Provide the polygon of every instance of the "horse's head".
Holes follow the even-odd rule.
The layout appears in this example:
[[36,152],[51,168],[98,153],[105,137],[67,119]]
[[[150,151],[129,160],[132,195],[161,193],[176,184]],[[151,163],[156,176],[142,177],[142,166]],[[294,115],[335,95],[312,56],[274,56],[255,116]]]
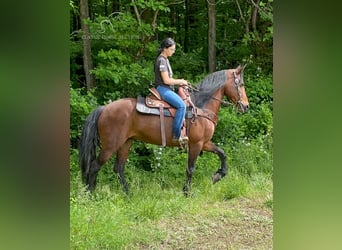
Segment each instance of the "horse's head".
[[248,111],[249,107],[248,97],[247,97],[244,85],[243,74],[244,67],[239,66],[235,69],[227,71],[229,75],[227,84],[225,85],[224,94],[237,106],[238,110],[239,111],[243,113],[247,111]]

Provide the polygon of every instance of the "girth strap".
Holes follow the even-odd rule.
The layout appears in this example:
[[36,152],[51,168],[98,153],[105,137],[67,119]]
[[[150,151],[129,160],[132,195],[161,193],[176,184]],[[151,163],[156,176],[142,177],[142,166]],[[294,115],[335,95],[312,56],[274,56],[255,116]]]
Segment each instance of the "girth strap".
[[159,104],[160,116],[161,130],[162,146],[165,147],[166,145],[165,130],[164,113],[164,107],[162,103]]
[[216,127],[218,119],[217,115],[213,112],[209,110],[205,109],[195,108],[194,111],[189,113],[189,117],[188,115],[187,118],[192,118],[191,122],[195,122],[193,121],[198,117],[202,117],[207,119],[211,121]]

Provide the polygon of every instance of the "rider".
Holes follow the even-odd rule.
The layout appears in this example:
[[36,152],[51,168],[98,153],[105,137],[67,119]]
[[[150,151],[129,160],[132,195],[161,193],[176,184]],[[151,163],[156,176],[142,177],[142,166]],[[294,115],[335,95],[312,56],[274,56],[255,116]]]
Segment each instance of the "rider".
[[184,86],[189,84],[185,79],[176,79],[172,78],[173,73],[169,62],[168,57],[172,56],[176,49],[176,44],[174,40],[170,38],[165,38],[161,43],[155,63],[154,67],[156,88],[162,98],[177,110],[174,118],[173,129],[173,141],[177,141],[183,143],[189,140],[187,136],[181,137],[181,129],[183,122],[185,118],[186,106],[183,100],[178,94],[174,92],[174,85]]

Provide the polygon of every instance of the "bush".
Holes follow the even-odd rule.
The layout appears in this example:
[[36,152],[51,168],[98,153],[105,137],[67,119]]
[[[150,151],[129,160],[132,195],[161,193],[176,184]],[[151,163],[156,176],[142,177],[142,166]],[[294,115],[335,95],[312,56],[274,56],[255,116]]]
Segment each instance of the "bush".
[[254,110],[244,116],[243,117],[243,122],[245,125],[245,134],[247,137],[256,138],[260,135],[265,135],[271,133],[273,129],[273,119],[272,112],[270,109],[268,104],[262,103]]
[[76,89],[70,88],[70,142],[72,148],[77,148],[77,143],[82,130],[83,124],[85,122],[86,118],[97,105],[97,100],[94,96],[93,92],[89,90],[86,94],[82,94],[82,91],[86,91],[83,89]]
[[224,144],[229,143],[237,142],[243,138],[257,138],[261,135],[264,135],[272,133],[273,127],[273,116],[272,112],[273,94],[273,88],[271,79],[268,77],[264,77],[256,80],[249,79],[245,80],[246,84],[246,91],[249,99],[250,109],[247,113],[242,114],[237,112],[236,108],[221,108],[219,115],[219,121],[214,136],[213,140]]
[[259,105],[263,103],[268,105],[268,106],[272,111],[273,97],[273,82],[271,77],[269,76],[259,76],[255,75],[257,76],[250,76],[246,79],[245,80],[245,86],[249,101],[251,105],[250,104],[251,110],[252,110],[259,106]]
[[258,173],[263,173],[268,175],[272,175],[273,171],[273,166],[272,137],[271,133],[266,135],[261,135],[256,138],[248,138],[246,137],[235,143],[230,148],[226,149],[227,153],[232,160],[232,165],[238,172],[244,176],[250,177]]
[[200,47],[196,50],[190,51],[192,52],[185,53],[180,45],[177,45],[177,52],[169,59],[172,66],[173,71],[175,75],[175,78],[182,78],[187,80],[193,83],[201,82],[205,77],[207,75],[202,73],[206,71],[206,64],[202,57],[202,52],[204,48]]
[[95,93],[100,103],[105,103],[111,100],[127,97],[135,97],[138,95],[142,95],[148,92],[149,87],[153,77],[153,67],[151,63],[138,63],[133,61],[133,59],[126,56],[119,50],[111,49],[107,51],[102,50],[97,54],[98,66],[91,72],[95,75],[97,89]]
[[235,141],[239,141],[239,139],[245,137],[246,126],[240,113],[239,115],[235,109],[228,108],[224,108],[220,110],[219,115],[219,120],[213,137],[213,141],[217,143],[229,144]]

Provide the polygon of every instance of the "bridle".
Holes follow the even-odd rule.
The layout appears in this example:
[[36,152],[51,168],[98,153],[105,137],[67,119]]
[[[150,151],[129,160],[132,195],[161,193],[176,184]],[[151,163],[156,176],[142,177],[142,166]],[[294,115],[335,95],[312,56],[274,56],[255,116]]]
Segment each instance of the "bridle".
[[244,82],[241,80],[243,76],[242,77],[243,72],[240,73],[240,78],[237,78],[235,69],[233,72],[234,78],[234,82],[237,88],[237,89],[239,100],[237,102],[237,106],[238,104],[243,111],[244,107],[244,106],[242,102],[242,98],[241,87],[244,86]]
[[[191,123],[193,123],[195,118],[198,116],[204,117],[208,119],[213,122],[216,127],[217,123],[217,114],[214,113],[210,111],[206,110],[197,109],[191,100],[188,90],[197,91],[195,92],[200,92],[200,90],[195,87],[193,87],[190,83],[186,86],[184,86],[184,89],[188,92],[188,96],[187,96],[189,104],[193,107],[194,111],[194,115],[192,118]],[[236,104],[240,110],[245,110],[245,108],[242,102],[242,96],[241,87],[244,86],[244,82],[242,81],[243,77],[242,72],[240,73],[240,77],[238,78],[235,70],[233,70],[234,83],[237,88],[238,95],[239,99]],[[209,95],[205,95],[216,101],[220,102],[220,104],[229,105],[234,105],[235,107],[235,104],[224,100],[219,99],[215,97]]]

